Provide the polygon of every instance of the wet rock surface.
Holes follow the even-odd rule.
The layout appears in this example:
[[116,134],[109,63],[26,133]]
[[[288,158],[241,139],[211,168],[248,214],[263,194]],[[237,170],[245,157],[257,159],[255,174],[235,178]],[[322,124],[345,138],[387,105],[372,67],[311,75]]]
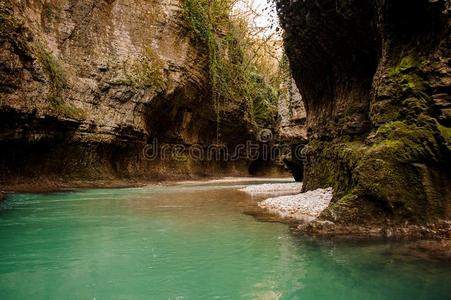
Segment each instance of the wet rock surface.
[[371,223],[358,225],[348,224],[337,224],[330,221],[314,220],[314,221],[294,226],[293,231],[298,234],[319,237],[343,239],[357,239],[378,238],[401,239],[430,239],[448,241],[451,239],[451,223],[448,221],[440,221],[435,223],[422,225],[414,224],[394,225],[389,222],[382,222],[378,224]]

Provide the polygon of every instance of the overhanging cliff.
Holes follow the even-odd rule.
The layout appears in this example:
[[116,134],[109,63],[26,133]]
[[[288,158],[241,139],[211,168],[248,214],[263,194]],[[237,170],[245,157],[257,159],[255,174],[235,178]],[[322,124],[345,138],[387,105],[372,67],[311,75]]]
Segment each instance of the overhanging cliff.
[[176,159],[158,160],[146,160],[143,154],[144,146],[157,138],[160,143],[171,147],[177,145],[211,145],[220,142],[231,147],[248,139],[255,139],[254,125],[249,118],[249,104],[240,97],[221,108],[221,120],[218,119],[218,108],[212,95],[209,73],[210,58],[207,46],[196,38],[186,19],[186,1],[173,0],[157,1],[140,0],[26,1],[0,1],[0,171],[0,183],[52,180],[143,179],[175,178],[200,175],[247,174],[249,161],[243,160],[230,163],[195,161],[185,155]]
[[290,1],[278,0],[277,4],[282,26],[285,30],[286,48],[296,82],[302,93],[306,108],[309,143],[305,150],[305,190],[331,186],[336,190],[335,202],[323,213],[322,218],[340,222],[354,222],[358,223],[382,221],[387,218],[397,221],[412,220],[421,222],[450,217],[451,208],[450,165],[451,160],[450,135],[451,118],[450,113],[451,68],[449,55],[450,37],[450,6],[448,1],[428,1],[424,0],[404,1],[382,1],[374,0],[356,1],[342,0],[338,1],[318,0]]

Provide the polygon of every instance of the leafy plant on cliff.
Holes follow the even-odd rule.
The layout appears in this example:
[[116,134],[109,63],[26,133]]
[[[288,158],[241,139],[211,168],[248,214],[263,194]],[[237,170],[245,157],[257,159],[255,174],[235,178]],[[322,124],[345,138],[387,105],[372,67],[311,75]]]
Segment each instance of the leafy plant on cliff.
[[151,47],[147,47],[139,58],[128,60],[124,62],[123,69],[125,77],[120,83],[128,85],[138,89],[142,88],[147,89],[152,89],[154,92],[159,93],[166,89],[167,84],[164,75],[164,63],[155,51]]
[[221,118],[228,108],[243,102],[246,108],[246,114],[250,122],[256,126],[264,126],[269,123],[274,123],[277,116],[277,105],[280,82],[270,77],[265,65],[263,47],[268,40],[260,37],[252,37],[249,33],[249,23],[241,16],[230,17],[236,1],[226,0],[185,0],[183,8],[185,20],[195,40],[203,44],[208,51],[208,72],[212,96],[218,124],[217,133],[219,138]]
[[0,42],[7,41],[12,45],[16,53],[22,56],[22,59],[29,61],[36,61],[41,67],[48,81],[49,90],[44,108],[46,112],[60,117],[76,119],[84,118],[86,114],[84,110],[64,101],[63,96],[64,90],[67,85],[67,81],[62,62],[41,43],[35,38],[21,20],[15,17],[11,3],[5,2],[0,2]]
[[50,52],[40,43],[36,43],[35,47],[35,51],[38,61],[49,79],[50,87],[50,91],[48,97],[48,103],[46,110],[50,113],[59,117],[75,119],[82,119],[86,117],[86,114],[84,110],[64,101],[63,95],[64,91],[67,86],[67,81],[65,72],[61,62],[55,55]]
[[65,102],[59,101],[61,102],[53,102],[49,104],[47,108],[49,112],[55,115],[63,118],[76,119],[82,119],[86,118],[86,112],[82,109],[74,106],[74,105]]
[[51,87],[51,93],[49,97],[51,101],[61,101],[63,92],[67,84],[65,75],[64,70],[59,59],[46,49],[42,45],[38,43],[35,48],[35,52],[38,60],[42,67],[44,71],[47,75],[50,81]]

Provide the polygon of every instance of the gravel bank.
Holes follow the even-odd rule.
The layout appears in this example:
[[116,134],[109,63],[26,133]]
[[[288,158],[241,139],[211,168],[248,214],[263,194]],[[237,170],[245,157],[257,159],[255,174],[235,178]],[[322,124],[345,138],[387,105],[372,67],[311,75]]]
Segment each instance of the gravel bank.
[[302,190],[302,183],[296,182],[291,183],[278,183],[270,184],[252,185],[239,190],[253,196],[264,196],[271,197],[289,195],[299,194]]
[[333,196],[333,191],[332,187],[327,189],[318,189],[316,190],[289,196],[270,198],[259,203],[259,207],[266,209],[275,214],[283,218],[287,218],[305,221],[310,221],[318,217],[323,210],[327,208]]

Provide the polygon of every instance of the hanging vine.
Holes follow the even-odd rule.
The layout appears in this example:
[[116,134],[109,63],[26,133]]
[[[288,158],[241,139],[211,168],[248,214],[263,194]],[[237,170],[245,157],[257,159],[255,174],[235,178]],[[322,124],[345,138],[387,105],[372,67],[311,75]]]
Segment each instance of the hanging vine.
[[278,95],[281,81],[278,70],[272,75],[267,71],[264,59],[268,60],[268,55],[265,51],[272,37],[261,38],[250,35],[249,24],[245,18],[236,14],[232,17],[233,8],[236,2],[232,0],[185,0],[183,4],[183,11],[184,17],[194,40],[203,44],[208,51],[208,65],[209,79],[216,117],[216,132],[217,140],[219,144],[221,133],[221,115],[225,112],[228,105],[240,102],[245,102],[247,108],[245,112],[250,122],[257,127],[264,123],[274,123],[277,116],[277,109]]

